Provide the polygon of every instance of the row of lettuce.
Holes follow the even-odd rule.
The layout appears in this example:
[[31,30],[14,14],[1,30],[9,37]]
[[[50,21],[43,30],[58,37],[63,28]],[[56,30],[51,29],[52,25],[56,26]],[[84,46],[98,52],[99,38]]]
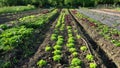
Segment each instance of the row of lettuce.
[[[4,57],[9,55],[9,53],[13,53],[14,52],[15,54],[15,50],[17,50],[18,49],[23,51],[24,56],[31,54],[31,52],[29,50],[34,46],[30,44],[33,44],[35,38],[35,34],[37,33],[41,33],[39,32],[43,30],[47,27],[45,27],[52,18],[57,14],[58,10],[56,9],[55,9],[49,13],[37,16],[31,15],[33,16],[29,16],[19,19],[19,21],[16,26],[9,27],[9,30],[8,28],[4,29],[5,30],[1,32],[0,37],[0,54],[4,56],[0,57],[0,67],[3,68],[9,68],[11,65],[11,63],[9,59],[5,59]],[[11,62],[14,62],[14,59],[13,61]],[[35,31],[38,30],[40,31]],[[16,61],[16,58],[15,60]]]
[[23,11],[32,10],[36,8],[32,5],[28,5],[26,6],[17,6],[5,7],[1,7],[0,10],[0,14],[7,13],[14,13]]
[[102,36],[107,40],[108,40],[116,46],[120,46],[120,31],[116,29],[103,24],[98,21],[95,20],[82,14],[78,12],[76,11],[78,10],[72,10],[72,13],[75,14],[75,15],[77,18],[82,20],[83,21],[90,22],[88,23],[90,27],[95,27],[98,33]]
[[[56,65],[58,63],[62,66],[63,64],[63,67],[61,68],[66,68],[64,67],[71,68],[82,68],[83,65],[85,61],[82,60],[84,59],[79,58],[83,56],[84,56],[85,60],[89,62],[88,64],[89,66],[87,67],[92,68],[97,68],[97,64],[95,63],[94,62],[94,56],[90,54],[89,54],[88,50],[89,51],[87,47],[85,46],[87,45],[80,45],[80,49],[77,48],[78,45],[77,42],[78,41],[83,39],[81,37],[83,36],[80,36],[77,29],[75,29],[77,30],[73,29],[73,27],[78,28],[73,25],[71,25],[71,23],[75,23],[76,22],[72,22],[72,18],[71,17],[68,13],[67,10],[63,9],[63,10],[57,21],[57,22],[52,34],[51,35],[50,39],[51,41],[49,42],[54,42],[54,44],[50,44],[46,45],[45,49],[44,49],[46,53],[52,54],[52,56],[48,58],[52,58],[52,60],[51,60],[52,62],[49,62],[48,59],[43,58],[47,55],[45,55],[41,58],[40,59],[36,64],[37,66],[41,68],[44,67],[46,68],[47,66],[48,65],[53,63],[53,65],[55,61]],[[84,54],[87,53],[86,55],[83,55],[84,52]],[[63,58],[67,58],[68,59],[63,59]],[[67,53],[63,53],[65,52],[67,51]],[[83,43],[82,41],[79,42]],[[68,52],[69,54],[69,55],[67,54]],[[65,51],[64,49],[65,47]],[[65,63],[67,64],[64,64]]]

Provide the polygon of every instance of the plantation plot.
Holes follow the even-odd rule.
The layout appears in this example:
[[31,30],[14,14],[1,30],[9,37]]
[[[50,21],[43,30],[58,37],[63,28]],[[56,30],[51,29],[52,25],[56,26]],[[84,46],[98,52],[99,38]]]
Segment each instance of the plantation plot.
[[120,44],[120,33],[116,28],[112,28],[107,25],[103,24],[102,23],[95,20],[94,19],[84,15],[87,12],[82,12],[86,10],[87,9],[82,10],[68,9],[47,9],[49,10],[44,9],[42,10],[41,10],[39,14],[27,16],[18,19],[18,20],[3,24],[0,25],[0,56],[0,68],[118,68],[120,63],[120,57],[120,52],[119,48]]
[[94,55],[98,55],[91,48],[89,41],[86,40],[81,33],[79,29],[79,27],[76,22],[68,11],[67,9],[63,9],[61,12],[60,16],[56,20],[52,25],[52,26],[47,33],[45,39],[38,49],[38,50],[34,55],[34,56],[30,58],[29,62],[25,62],[27,63],[21,67],[25,68],[29,68],[33,67],[37,68],[41,67],[39,68],[98,68],[106,68],[106,65],[104,64],[102,59]]
[[[1,68],[10,68],[10,67],[12,68],[17,66],[17,67],[21,66],[24,62],[25,61],[26,61],[28,57],[32,55],[35,51],[35,50],[38,46],[37,44],[39,43],[40,44],[44,38],[44,35],[47,30],[48,28],[49,30],[49,26],[47,29],[46,26],[50,25],[50,21],[54,20],[54,16],[55,17],[57,16],[59,12],[58,13],[58,9],[54,9],[52,12],[45,14],[41,16],[36,17],[32,16],[33,17],[29,16],[26,18],[21,18],[20,24],[19,24],[8,29],[8,28],[3,31],[0,35],[0,55],[1,53],[0,60],[1,60],[0,65]],[[33,21],[30,21],[31,20]],[[41,38],[38,38],[39,37]]]

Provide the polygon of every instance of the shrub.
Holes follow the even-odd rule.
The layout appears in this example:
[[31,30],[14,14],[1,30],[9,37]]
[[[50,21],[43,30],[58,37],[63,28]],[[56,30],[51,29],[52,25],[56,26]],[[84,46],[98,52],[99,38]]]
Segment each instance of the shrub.
[[37,65],[40,67],[42,67],[46,65],[48,63],[44,60],[41,60],[37,62]]
[[73,58],[71,62],[72,67],[73,66],[77,66],[81,65],[82,61],[78,58]]
[[89,61],[93,61],[94,58],[93,55],[89,54],[87,54],[86,59]]

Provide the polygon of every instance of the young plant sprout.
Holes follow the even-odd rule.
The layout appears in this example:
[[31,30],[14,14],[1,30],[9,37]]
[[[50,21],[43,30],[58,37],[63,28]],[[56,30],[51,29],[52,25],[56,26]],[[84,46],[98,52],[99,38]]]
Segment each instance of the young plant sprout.
[[51,39],[53,41],[57,40],[57,34],[52,34]]
[[60,62],[61,58],[61,55],[54,55],[53,58],[54,61]]
[[41,59],[41,60],[37,62],[38,67],[42,67],[46,65],[47,63],[45,60]]
[[90,63],[89,67],[92,68],[97,68],[97,64],[95,63]]
[[76,45],[73,43],[68,43],[67,46],[68,48],[72,48]]
[[77,34],[76,38],[77,36],[77,39],[79,39],[81,38],[81,36]]
[[70,47],[69,52],[74,53],[72,52],[76,52],[76,48],[71,48]]
[[59,45],[55,45],[53,48],[56,50],[61,50],[62,47]]
[[45,48],[45,52],[46,50],[47,52],[52,50],[53,49],[49,46],[46,46]]
[[60,50],[56,50],[52,53],[54,53],[54,55],[60,55],[61,53],[61,51]]
[[72,54],[75,58],[76,56],[77,58],[78,54],[77,52],[73,52]]
[[74,66],[80,66],[82,62],[79,58],[73,58],[71,62],[71,65]]
[[86,59],[89,61],[93,61],[94,60],[94,56],[90,54],[87,54]]
[[82,46],[81,48],[80,46],[80,50],[85,51],[87,50],[87,47],[86,46]]

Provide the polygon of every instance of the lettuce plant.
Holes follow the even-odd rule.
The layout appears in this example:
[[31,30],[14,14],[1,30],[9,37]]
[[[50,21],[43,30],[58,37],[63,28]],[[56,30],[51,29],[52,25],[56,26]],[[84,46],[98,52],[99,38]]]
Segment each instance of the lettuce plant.
[[55,45],[53,48],[56,50],[61,50],[62,47],[59,45]]
[[76,48],[71,48],[70,47],[69,52],[74,53],[72,52],[76,52]]
[[81,48],[80,46],[80,50],[85,51],[87,50],[87,47],[86,46],[82,46]]
[[76,45],[73,43],[68,43],[67,46],[68,48],[72,48]]
[[79,39],[82,37],[79,35],[76,36],[78,40]]
[[45,60],[41,59],[41,60],[37,62],[37,65],[40,67],[42,67],[46,65],[47,63]]
[[94,60],[94,56],[90,54],[87,54],[86,59],[89,61],[93,61]]
[[90,63],[89,68],[97,68],[97,64],[95,63]]
[[60,50],[56,50],[52,53],[54,53],[54,55],[60,55],[61,53],[61,51]]
[[53,40],[57,40],[57,34],[52,34],[51,38],[52,42]]
[[71,65],[74,66],[80,66],[82,62],[79,58],[73,58],[71,62]]
[[61,55],[54,55],[53,58],[54,61],[60,62],[61,58]]
[[67,29],[72,29],[72,27],[71,26],[67,26]]
[[73,52],[72,54],[74,57],[78,56],[78,53],[77,52]]
[[45,51],[51,51],[53,49],[49,46],[46,46],[45,49]]
[[68,39],[68,43],[74,43],[75,41],[73,37],[71,37]]
[[63,41],[59,40],[55,43],[57,43],[57,45],[62,45],[63,43]]
[[68,34],[68,37],[73,37],[73,35],[72,34]]

